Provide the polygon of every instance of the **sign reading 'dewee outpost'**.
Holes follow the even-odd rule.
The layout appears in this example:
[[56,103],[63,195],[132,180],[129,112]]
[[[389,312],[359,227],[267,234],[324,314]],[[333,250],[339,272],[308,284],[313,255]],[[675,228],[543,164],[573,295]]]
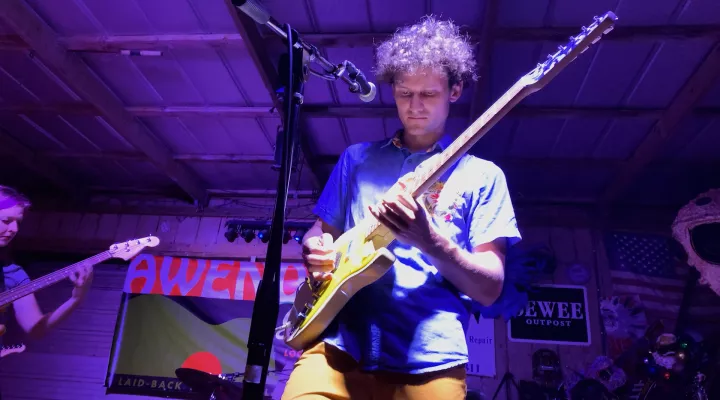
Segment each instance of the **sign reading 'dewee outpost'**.
[[587,294],[584,286],[557,285],[538,285],[532,287],[526,307],[508,322],[508,336],[510,341],[521,342],[546,343],[587,346],[591,344],[591,337],[589,319],[587,311]]

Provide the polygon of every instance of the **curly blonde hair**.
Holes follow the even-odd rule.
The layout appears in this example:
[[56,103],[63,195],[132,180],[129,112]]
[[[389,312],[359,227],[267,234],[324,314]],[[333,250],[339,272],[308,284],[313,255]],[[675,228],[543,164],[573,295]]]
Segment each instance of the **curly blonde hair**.
[[451,21],[441,21],[431,15],[423,17],[417,24],[398,29],[392,37],[379,45],[376,50],[376,64],[375,73],[378,80],[392,83],[396,73],[413,73],[419,69],[426,68],[445,73],[448,77],[451,86],[461,82],[468,84],[477,80],[476,69],[476,61],[472,45],[467,35],[462,35],[458,26]]

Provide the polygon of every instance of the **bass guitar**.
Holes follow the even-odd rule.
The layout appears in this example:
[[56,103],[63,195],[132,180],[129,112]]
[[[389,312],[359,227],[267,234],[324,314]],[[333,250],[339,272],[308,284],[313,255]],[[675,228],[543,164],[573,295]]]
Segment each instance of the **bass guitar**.
[[0,346],[0,359],[1,359],[12,354],[18,354],[23,352],[27,349],[26,348],[25,344],[21,344],[17,345]]
[[[135,239],[124,242],[116,243],[110,246],[108,250],[44,276],[10,290],[0,293],[0,312],[4,311],[8,305],[19,299],[29,295],[70,277],[76,271],[85,267],[92,266],[112,258],[118,258],[127,261],[144,249],[148,247],[154,247],[158,245],[160,241],[157,237],[151,236]],[[0,324],[0,335],[2,335],[7,331],[5,325]]]
[[[373,218],[366,218],[335,240],[336,261],[332,279],[327,281],[314,281],[310,276],[299,287],[285,327],[285,343],[297,350],[303,349],[322,333],[354,294],[366,286],[374,282],[387,272],[395,261],[395,257],[387,247],[396,239],[389,230]],[[423,162],[408,181],[403,180],[407,190],[417,199],[445,172],[516,105],[527,96],[541,89],[574,60],[613,28],[617,18],[614,13],[608,12],[599,17],[594,17],[594,22],[588,27],[583,27],[578,35],[570,38],[568,43],[559,47],[557,52],[549,55],[547,59],[521,78],[509,89],[440,154]],[[390,190],[399,190],[400,181]]]

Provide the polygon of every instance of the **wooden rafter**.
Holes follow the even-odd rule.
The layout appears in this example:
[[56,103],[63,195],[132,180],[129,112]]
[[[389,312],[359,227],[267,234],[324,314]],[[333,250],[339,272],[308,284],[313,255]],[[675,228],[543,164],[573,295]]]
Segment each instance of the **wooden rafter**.
[[678,133],[677,127],[682,120],[691,113],[693,107],[707,92],[720,75],[720,41],[718,41],[683,86],[660,118],[653,126],[642,142],[641,142],[624,168],[620,170],[616,178],[609,184],[602,197],[601,205],[606,208],[625,193],[645,169],[666,146],[670,139]]
[[55,75],[82,98],[95,106],[112,127],[132,145],[147,155],[148,159],[167,175],[193,199],[203,206],[207,199],[207,193],[201,181],[185,166],[173,160],[172,155],[168,148],[159,142],[148,132],[146,127],[126,110],[118,98],[101,82],[96,77],[80,57],[70,52],[58,42],[58,38],[50,27],[22,0],[5,0],[0,3],[0,20],[13,29],[31,48],[32,56],[38,58]]
[[[237,33],[222,33],[218,34],[187,34],[99,36],[83,35],[58,38],[69,51],[90,52],[116,52],[120,50],[134,49],[157,50],[172,48],[223,47],[241,48],[245,46],[243,36]],[[701,37],[720,37],[720,24],[706,25],[635,26],[617,26],[611,34],[602,40],[623,40],[640,38],[659,39],[691,39]],[[491,33],[495,38],[505,40],[535,40],[566,41],[568,37],[577,33],[579,26],[572,27],[506,28],[494,28]],[[318,46],[369,46],[390,36],[390,32],[374,33],[303,33],[303,39]],[[0,35],[0,49],[11,50],[22,50],[28,47],[21,37],[16,35]],[[467,32],[476,40],[480,40],[481,32]],[[259,39],[264,42],[276,41],[277,37],[272,36]]]
[[40,155],[20,143],[11,136],[0,129],[0,154],[5,158],[9,158],[14,160],[20,165],[47,179],[62,189],[79,198],[79,194],[85,192],[84,188],[79,187],[76,183],[62,175],[55,166],[47,162],[47,158]]
[[[620,169],[625,167],[628,162],[619,159],[585,158],[534,158],[510,157],[492,160],[503,168],[515,169],[520,168],[549,168],[565,170],[600,169]],[[175,154],[174,160],[189,163],[215,163],[238,164],[272,164],[276,161],[272,155],[207,154],[206,154]],[[54,151],[40,153],[41,157],[49,159],[73,159],[94,160],[98,159],[118,161],[146,161],[146,157],[143,153],[120,152],[73,152]],[[675,165],[680,168],[699,169],[708,169],[715,168],[720,170],[720,163],[696,161],[678,161]],[[334,165],[338,160],[338,155],[315,155],[315,162],[321,165]]]
[[[664,114],[664,109],[646,108],[570,107],[516,106],[509,114],[515,117],[581,118],[659,118]],[[146,117],[173,117],[194,116],[254,118],[259,117],[279,117],[277,110],[265,107],[229,106],[129,106],[124,109],[133,116]],[[354,106],[339,106],[331,104],[304,104],[302,110],[303,114],[318,117],[369,118],[395,117],[397,112],[395,107],[378,105]],[[62,104],[12,104],[0,103],[0,115],[28,114],[75,115],[100,115],[99,111],[91,104],[74,103]],[[469,105],[457,104],[451,108],[450,117],[466,117],[470,109]],[[691,111],[695,116],[720,116],[720,108],[696,108]]]
[[[618,26],[614,28],[612,34],[603,37],[603,41],[638,39],[650,39],[661,40],[665,39],[686,40],[703,37],[720,38],[720,24],[710,24],[706,25],[674,25],[652,26]],[[570,27],[532,28],[500,28],[495,30],[495,35],[497,39],[518,41],[537,40],[566,42],[570,36],[577,35],[579,26]]]
[[[272,62],[267,50],[268,47],[261,37],[257,24],[249,17],[238,9],[232,4],[232,0],[225,0],[229,12],[242,38],[245,43],[245,47],[250,55],[275,107],[275,109],[284,121],[284,109],[275,92],[275,86],[278,82],[278,74]],[[323,180],[324,174],[319,165],[315,164],[313,154],[308,137],[308,126],[301,120],[298,125],[300,147],[315,183],[319,186]]]
[[[258,219],[257,207],[245,207],[225,205],[221,207],[209,207],[200,211],[188,206],[169,206],[147,205],[125,204],[120,201],[104,204],[96,201],[80,210],[73,206],[51,201],[47,205],[39,201],[35,209],[39,211],[74,212],[105,214],[123,214],[165,216],[206,217],[220,217]],[[587,229],[600,226],[594,205],[578,203],[552,204],[540,201],[517,200],[514,204],[519,221],[525,226],[561,226]],[[677,212],[676,208],[623,207],[614,209],[609,219],[602,221],[602,227],[607,228],[640,229],[647,231],[665,232]],[[298,218],[291,217],[287,221],[312,223],[313,219],[303,216]],[[265,204],[270,208],[275,194],[268,191]],[[257,205],[261,199],[256,196],[250,196],[247,201]],[[308,204],[308,199],[300,198],[297,205]]]

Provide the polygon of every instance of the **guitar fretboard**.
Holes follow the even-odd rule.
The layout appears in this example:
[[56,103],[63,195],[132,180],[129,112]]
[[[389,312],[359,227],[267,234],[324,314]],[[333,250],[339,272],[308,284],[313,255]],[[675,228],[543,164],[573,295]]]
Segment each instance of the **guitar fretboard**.
[[69,277],[73,273],[77,270],[85,267],[94,265],[113,257],[109,251],[105,251],[89,258],[61,269],[32,281],[26,284],[0,294],[0,308],[30,294],[49,286]]

